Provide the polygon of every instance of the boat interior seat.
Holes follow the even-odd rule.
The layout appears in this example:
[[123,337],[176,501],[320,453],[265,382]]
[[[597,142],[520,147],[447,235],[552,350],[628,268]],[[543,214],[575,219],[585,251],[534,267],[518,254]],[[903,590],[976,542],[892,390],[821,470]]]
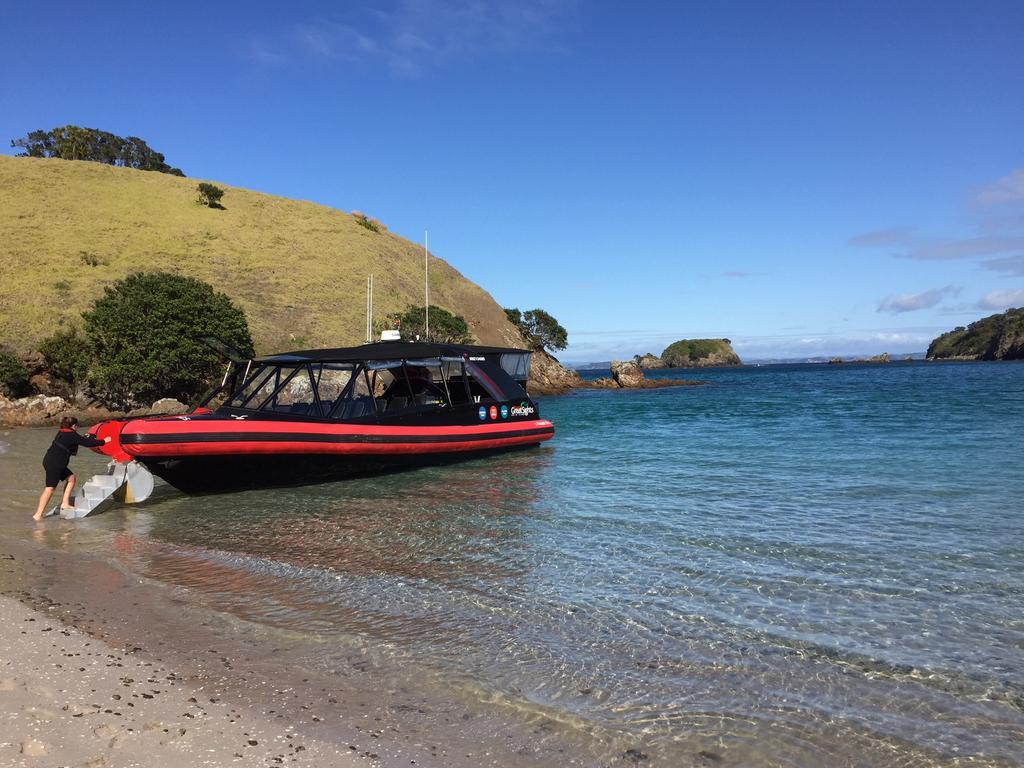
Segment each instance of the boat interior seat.
[[334,418],[343,419],[351,419],[373,414],[375,411],[373,399],[367,395],[352,399],[345,399],[337,408],[334,414]]
[[404,396],[395,396],[390,399],[387,410],[391,411],[403,409],[408,406],[409,398]]

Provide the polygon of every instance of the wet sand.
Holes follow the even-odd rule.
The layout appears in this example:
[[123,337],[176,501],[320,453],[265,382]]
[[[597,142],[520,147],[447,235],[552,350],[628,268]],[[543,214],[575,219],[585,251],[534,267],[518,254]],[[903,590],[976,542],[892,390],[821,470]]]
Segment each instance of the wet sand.
[[[114,766],[243,765],[512,767],[563,766],[626,767],[649,762],[643,750],[612,746],[570,725],[494,702],[472,701],[438,688],[436,681],[420,680],[416,669],[398,670],[353,648],[328,675],[306,662],[309,649],[288,635],[203,607],[190,592],[152,583],[116,568],[103,558],[67,554],[32,541],[0,538],[0,710],[0,766]],[[41,523],[34,537],[58,537],[71,523],[53,521]]]

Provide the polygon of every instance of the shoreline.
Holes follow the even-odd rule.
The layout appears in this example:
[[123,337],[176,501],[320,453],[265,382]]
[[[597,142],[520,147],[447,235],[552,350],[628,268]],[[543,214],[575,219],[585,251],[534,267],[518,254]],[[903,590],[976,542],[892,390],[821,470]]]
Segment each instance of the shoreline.
[[[11,715],[0,730],[0,763],[23,766],[154,766],[201,765],[418,766],[532,768],[555,765],[619,768],[636,764],[628,755],[568,724],[495,701],[478,700],[434,678],[426,670],[396,668],[387,659],[357,646],[338,648],[332,669],[322,669],[309,658],[313,650],[291,635],[206,606],[204,596],[178,585],[153,583],[95,556],[73,555],[0,536],[0,641],[6,649],[0,669],[0,701]],[[102,734],[94,737],[80,727],[86,716],[56,700],[84,687],[88,722]],[[48,758],[18,754],[22,744],[34,739],[44,744]],[[133,745],[149,745],[141,760],[134,759]],[[151,735],[143,726],[156,721],[164,724]],[[67,673],[67,684],[54,684]]]

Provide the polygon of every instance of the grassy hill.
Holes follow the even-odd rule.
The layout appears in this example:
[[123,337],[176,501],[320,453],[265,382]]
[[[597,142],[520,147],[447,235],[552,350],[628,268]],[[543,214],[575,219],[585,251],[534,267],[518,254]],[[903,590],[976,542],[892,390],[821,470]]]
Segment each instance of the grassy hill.
[[[198,277],[224,292],[245,310],[258,353],[361,343],[365,335],[365,283],[370,272],[375,276],[375,317],[423,301],[423,247],[385,231],[373,232],[358,224],[352,215],[320,205],[263,194],[219,184],[226,190],[221,211],[197,205],[196,180],[87,162],[0,156],[0,342],[19,352],[29,351],[58,328],[81,323],[80,315],[109,284],[135,271],[163,270]],[[430,302],[464,316],[479,343],[517,346],[523,343],[498,304],[484,291],[439,258],[430,257]]]

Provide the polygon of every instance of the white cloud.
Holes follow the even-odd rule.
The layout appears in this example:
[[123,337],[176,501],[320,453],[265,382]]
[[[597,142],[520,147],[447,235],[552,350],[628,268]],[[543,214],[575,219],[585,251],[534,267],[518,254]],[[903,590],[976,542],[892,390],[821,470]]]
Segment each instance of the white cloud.
[[1015,276],[1024,276],[1024,253],[1014,255],[985,260],[981,262],[981,266],[986,269],[1003,272]]
[[897,314],[905,312],[914,311],[930,308],[935,306],[946,297],[958,295],[961,290],[953,285],[916,293],[908,293],[895,295],[884,298],[879,304],[877,311]]
[[1019,289],[1004,289],[994,290],[986,294],[980,299],[976,305],[978,309],[987,310],[997,310],[999,311],[1014,307],[1024,306],[1024,288]]
[[565,17],[575,8],[578,0],[520,0],[516,3],[497,0],[396,0],[371,9],[356,9],[331,16],[299,21],[284,30],[271,41],[264,37],[252,38],[246,52],[255,60],[266,62],[287,58],[295,60],[314,59],[380,64],[398,74],[413,75],[451,61],[495,54],[509,54],[550,44]]
[[1024,169],[1017,169],[1004,177],[976,189],[968,201],[971,226],[963,235],[955,237],[916,237],[909,228],[897,227],[862,233],[849,239],[848,244],[855,246],[891,246],[897,249],[894,256],[919,261],[944,261],[966,259],[982,259],[979,264],[985,269],[1004,272],[1011,275],[1021,274],[1021,254],[1024,250]]
[[852,237],[848,240],[849,245],[864,247],[895,246],[906,246],[913,243],[914,239],[910,229],[903,227],[896,227],[865,232]]
[[1011,203],[1024,203],[1024,169],[1017,169],[996,181],[981,187],[972,195],[970,203],[978,207],[986,207]]

